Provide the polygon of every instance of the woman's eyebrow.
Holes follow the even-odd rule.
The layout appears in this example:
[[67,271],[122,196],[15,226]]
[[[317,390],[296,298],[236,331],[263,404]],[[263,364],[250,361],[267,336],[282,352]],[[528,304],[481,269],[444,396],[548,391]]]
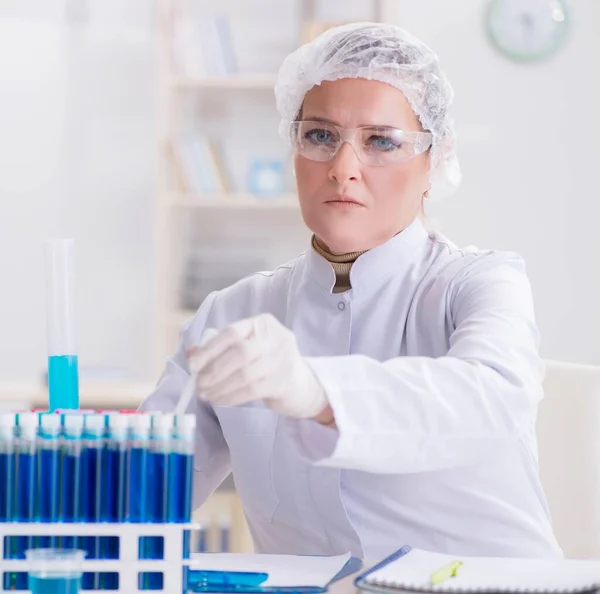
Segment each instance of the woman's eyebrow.
[[304,114],[301,121],[312,121],[326,123],[335,125],[339,125],[338,123],[334,121],[324,117],[314,116],[304,116]]
[[[325,123],[335,125],[339,127],[343,127],[335,121],[325,117],[317,116],[303,116],[300,121],[309,121]],[[362,124],[356,127],[359,128],[366,127],[381,128],[397,128],[404,129],[403,127],[386,124],[376,124],[370,123],[368,124]]]

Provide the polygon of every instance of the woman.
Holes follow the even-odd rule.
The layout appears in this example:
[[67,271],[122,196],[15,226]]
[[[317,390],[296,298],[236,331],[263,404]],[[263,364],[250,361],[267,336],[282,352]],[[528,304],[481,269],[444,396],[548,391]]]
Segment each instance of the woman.
[[[198,419],[194,504],[200,505],[232,470],[257,551],[317,555],[351,551],[355,556],[377,559],[404,545],[457,554],[545,557],[559,554],[538,475],[535,424],[543,374],[529,282],[517,254],[458,249],[444,238],[426,231],[420,219],[425,196],[450,192],[460,179],[450,113],[452,91],[429,48],[396,26],[362,23],[332,29],[286,58],[275,89],[283,136],[292,143],[301,215],[314,234],[309,251],[272,272],[258,273],[208,297],[184,331],[178,353],[170,360],[155,393],[142,406],[148,410],[172,410],[191,372],[197,372],[198,397],[191,406]],[[208,326],[221,332],[201,347],[196,346]]]

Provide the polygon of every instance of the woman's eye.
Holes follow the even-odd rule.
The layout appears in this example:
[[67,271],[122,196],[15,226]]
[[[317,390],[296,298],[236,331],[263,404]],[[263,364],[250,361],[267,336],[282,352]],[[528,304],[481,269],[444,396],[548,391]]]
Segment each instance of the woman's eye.
[[332,135],[330,131],[323,129],[314,129],[305,133],[304,137],[311,142],[315,144],[324,144],[328,143],[332,141]]
[[390,138],[385,136],[371,136],[368,141],[368,144],[373,148],[377,150],[384,151],[390,151],[397,150],[401,145],[394,141]]

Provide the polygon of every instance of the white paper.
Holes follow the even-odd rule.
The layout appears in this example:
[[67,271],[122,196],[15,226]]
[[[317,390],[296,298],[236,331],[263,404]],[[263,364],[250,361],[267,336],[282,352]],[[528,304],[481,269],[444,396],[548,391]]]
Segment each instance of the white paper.
[[[387,584],[400,588],[425,588],[434,591],[474,590],[490,589],[498,591],[543,591],[548,592],[581,589],[600,583],[600,561],[592,560],[481,558],[448,555],[413,549],[408,554],[389,564],[367,577],[367,582],[373,584]],[[457,577],[448,579],[438,586],[431,586],[430,580],[433,573],[455,561],[460,561],[464,564],[459,568]]]
[[325,587],[329,582],[344,566],[351,556],[350,552],[343,555],[326,557],[258,554],[234,554],[201,553],[190,555],[193,563],[189,566],[193,569],[217,571],[262,572],[268,573],[269,579],[260,586],[293,587],[306,586]]

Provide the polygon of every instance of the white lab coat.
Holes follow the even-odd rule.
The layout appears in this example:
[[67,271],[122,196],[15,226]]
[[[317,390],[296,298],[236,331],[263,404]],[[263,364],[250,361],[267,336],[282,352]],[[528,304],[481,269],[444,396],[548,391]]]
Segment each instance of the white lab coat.
[[479,555],[540,556],[561,555],[551,528],[546,502],[538,477],[535,423],[543,375],[529,284],[522,261],[516,254],[458,249],[440,236],[429,235],[419,220],[385,244],[360,256],[351,269],[351,290],[341,294],[331,293],[336,278],[330,264],[312,249],[272,272],[254,274],[224,290],[211,294],[183,331],[180,349],[169,361],[155,392],[141,406],[147,410],[172,410],[189,376],[184,351],[199,341],[205,327],[222,328],[239,319],[269,311],[296,334],[300,350],[324,386],[336,418],[337,429],[324,428],[312,420],[284,419],[261,402],[238,408],[214,407],[195,399],[191,406],[197,417],[194,504],[199,506],[232,470],[258,553],[329,554],[351,551],[357,557],[379,558],[406,544],[435,551]]

